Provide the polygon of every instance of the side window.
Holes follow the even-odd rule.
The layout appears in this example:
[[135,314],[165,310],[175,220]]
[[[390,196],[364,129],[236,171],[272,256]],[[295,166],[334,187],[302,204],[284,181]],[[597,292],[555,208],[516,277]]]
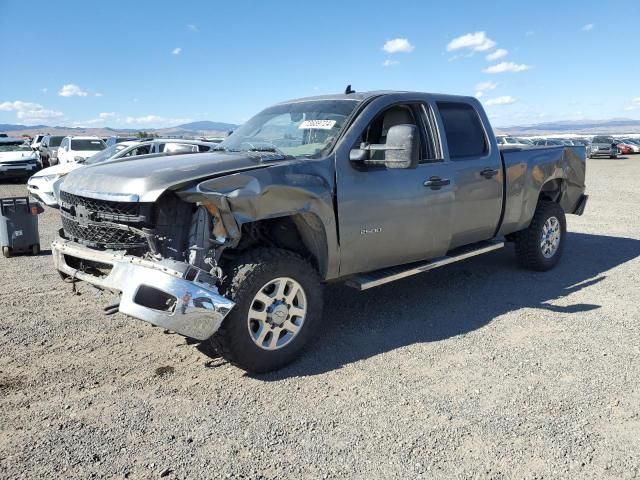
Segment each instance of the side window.
[[201,152],[207,152],[211,150],[211,147],[210,147],[206,145],[198,145],[198,151]]
[[173,153],[182,153],[197,152],[198,150],[197,145],[190,144],[174,143],[166,143],[162,152]]
[[488,143],[484,131],[482,123],[475,109],[470,105],[465,103],[449,102],[438,102],[437,105],[443,123],[449,151],[449,155],[452,160],[484,156],[488,151]]
[[[422,133],[422,125],[416,118],[420,118],[415,105],[394,105],[379,113],[368,126],[364,130],[354,146],[357,149],[362,142],[369,144],[385,144],[387,135],[390,128],[397,125],[409,124],[417,126],[420,133],[420,156],[421,160],[426,158],[424,136]],[[376,151],[371,153],[371,159],[381,160],[385,159],[385,151]]]

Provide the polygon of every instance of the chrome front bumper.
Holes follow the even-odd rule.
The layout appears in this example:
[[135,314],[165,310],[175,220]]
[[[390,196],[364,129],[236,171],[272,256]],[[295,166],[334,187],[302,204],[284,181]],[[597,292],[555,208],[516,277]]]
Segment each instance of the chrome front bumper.
[[[155,261],[147,260],[137,257],[105,251],[94,250],[59,237],[52,245],[52,254],[55,266],[59,271],[76,279],[85,281],[97,287],[122,294],[118,310],[127,315],[176,332],[182,335],[204,341],[216,332],[235,303],[219,294],[216,287],[204,282],[211,279],[207,272],[186,263],[171,260]],[[77,266],[83,261],[93,262],[112,267],[107,274],[100,276],[72,267],[69,263]]]

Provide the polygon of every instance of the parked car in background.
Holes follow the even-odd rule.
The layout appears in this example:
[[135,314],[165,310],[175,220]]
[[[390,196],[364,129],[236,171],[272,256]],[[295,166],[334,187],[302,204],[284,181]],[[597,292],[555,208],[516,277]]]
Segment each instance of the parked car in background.
[[512,146],[516,147],[518,146],[522,147],[523,146],[527,146],[528,144],[522,142],[518,139],[516,137],[500,135],[495,137],[496,138],[498,145],[503,147],[506,146]]
[[64,137],[58,150],[58,163],[66,163],[83,161],[100,151],[105,149],[106,145],[99,137],[93,136],[69,136]]
[[615,139],[614,140],[616,147],[619,154],[626,155],[632,153],[632,149],[630,145],[621,140]]
[[141,138],[133,136],[113,136],[105,138],[104,140],[108,148],[118,143],[134,141],[138,141],[142,139]]
[[35,136],[34,137],[31,143],[31,148],[35,151],[37,151],[39,149],[41,142],[45,135],[43,134],[39,134]]
[[34,151],[28,143],[25,143],[23,139],[17,138],[6,137],[0,139],[0,178],[26,178],[33,174],[39,167],[38,153]]
[[636,143],[629,139],[620,139],[616,140],[618,147],[620,153],[625,154],[640,153],[640,145],[636,144]]
[[560,146],[564,145],[564,143],[556,139],[538,139],[533,143],[537,146]]
[[42,140],[39,149],[40,164],[44,168],[54,165],[58,163],[58,149],[62,141],[66,137],[62,136],[56,136],[46,135]]
[[529,146],[533,146],[534,144],[534,143],[531,139],[527,138],[519,137],[514,137],[521,143]]
[[592,143],[587,139],[572,139],[574,145],[582,145],[586,147],[587,147]]
[[608,156],[613,159],[618,157],[618,150],[613,137],[609,136],[595,136],[592,140],[590,149],[588,150],[589,158],[593,158],[599,156]]
[[176,155],[188,153],[206,152],[214,149],[218,145],[214,143],[187,140],[155,139],[144,141],[129,141],[117,143],[98,152],[84,161],[62,163],[39,171],[28,180],[27,187],[31,195],[48,206],[54,207],[58,206],[54,185],[59,180],[75,169],[115,159],[130,158],[134,161],[135,157],[153,154],[159,154]]

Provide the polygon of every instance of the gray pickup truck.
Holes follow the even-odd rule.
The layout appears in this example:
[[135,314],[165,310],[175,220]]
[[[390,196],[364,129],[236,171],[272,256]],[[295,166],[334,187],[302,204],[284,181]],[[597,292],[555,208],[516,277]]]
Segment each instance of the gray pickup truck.
[[566,237],[565,214],[582,214],[585,207],[585,148],[580,146],[498,148],[493,131],[478,100],[468,97],[406,92],[355,93],[349,90],[344,94],[297,99],[267,108],[240,127],[219,145],[219,151],[132,161],[116,160],[70,172],[60,188],[62,230],[51,248],[56,267],[67,281],[86,281],[99,288],[119,294],[118,301],[105,309],[107,313],[120,312],[206,343],[231,362],[247,371],[262,372],[277,369],[296,358],[322,325],[322,282],[341,280],[358,289],[366,289],[503,247],[506,241],[514,242],[518,258],[525,267],[541,271],[554,267],[564,250]]

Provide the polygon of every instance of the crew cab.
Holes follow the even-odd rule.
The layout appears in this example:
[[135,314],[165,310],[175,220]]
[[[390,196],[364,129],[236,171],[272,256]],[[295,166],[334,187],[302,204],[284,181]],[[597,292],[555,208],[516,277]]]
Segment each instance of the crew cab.
[[107,313],[120,312],[205,343],[232,363],[254,373],[278,369],[297,357],[322,326],[322,283],[341,280],[360,291],[503,247],[505,242],[514,242],[521,265],[541,272],[555,267],[567,244],[565,214],[583,214],[585,203],[585,146],[516,147],[500,150],[484,110],[476,98],[411,92],[354,92],[349,89],[343,94],[299,99],[278,104],[257,114],[220,143],[218,152],[183,156],[178,163],[169,158],[109,162],[72,171],[62,184],[60,194],[63,231],[52,245],[53,261],[62,275],[119,294],[118,301],[106,308]]

